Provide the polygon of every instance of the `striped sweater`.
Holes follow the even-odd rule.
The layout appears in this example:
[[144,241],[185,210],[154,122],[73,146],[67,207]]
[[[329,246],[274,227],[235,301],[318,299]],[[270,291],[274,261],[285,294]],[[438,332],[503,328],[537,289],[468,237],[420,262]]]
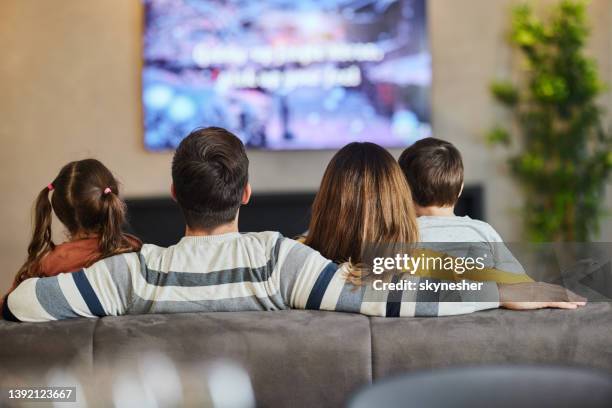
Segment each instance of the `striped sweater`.
[[[316,251],[296,241],[284,237],[276,232],[237,233],[200,237],[185,237],[176,245],[166,248],[145,244],[140,252],[117,255],[100,261],[88,268],[51,277],[28,279],[10,294],[4,303],[3,315],[6,320],[36,322],[83,317],[95,317],[132,314],[229,311],[271,311],[291,308],[351,312],[374,316],[435,316],[461,314],[498,307],[498,290],[495,282],[485,282],[482,291],[447,291],[413,290],[386,292],[376,291],[372,297],[372,287],[357,288],[345,280],[346,270],[323,257]],[[424,278],[407,275],[404,279],[418,282]]]

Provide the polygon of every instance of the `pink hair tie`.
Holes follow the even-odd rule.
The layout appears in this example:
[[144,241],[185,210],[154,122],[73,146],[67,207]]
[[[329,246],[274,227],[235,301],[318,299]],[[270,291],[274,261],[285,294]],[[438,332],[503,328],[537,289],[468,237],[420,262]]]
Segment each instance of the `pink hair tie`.
[[111,188],[110,187],[106,187],[108,188],[105,188],[103,192],[104,192],[105,196],[106,195],[112,192]]
[[53,184],[49,183],[47,187],[49,191],[53,191],[54,189],[54,188]]

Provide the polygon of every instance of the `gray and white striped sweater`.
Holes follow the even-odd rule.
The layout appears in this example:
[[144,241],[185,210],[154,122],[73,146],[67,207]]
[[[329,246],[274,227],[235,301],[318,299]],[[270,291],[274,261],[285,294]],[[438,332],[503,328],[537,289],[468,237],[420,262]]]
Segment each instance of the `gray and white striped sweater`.
[[[61,274],[55,277],[27,279],[7,297],[3,310],[4,319],[10,320],[36,322],[82,317],[97,317],[113,315],[159,313],[278,310],[292,308],[351,312],[374,316],[435,316],[461,314],[498,307],[498,289],[494,282],[485,282],[482,291],[412,291],[376,293],[376,301],[367,301],[369,288],[357,289],[345,280],[345,270],[322,256],[315,250],[275,232],[235,233],[202,237],[185,237],[176,245],[166,248],[145,244],[140,252],[113,256],[77,272]],[[409,275],[402,278],[417,281],[421,278]]]

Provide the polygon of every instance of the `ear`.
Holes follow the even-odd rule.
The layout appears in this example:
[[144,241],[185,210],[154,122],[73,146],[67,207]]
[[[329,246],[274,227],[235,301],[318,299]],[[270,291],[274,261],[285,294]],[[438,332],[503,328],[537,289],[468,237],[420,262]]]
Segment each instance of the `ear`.
[[247,183],[243,191],[242,200],[241,199],[241,204],[244,205],[248,204],[249,201],[251,196],[252,191],[251,188],[250,183]]
[[460,191],[458,195],[458,198],[461,197],[464,187],[464,183],[462,183]]
[[170,187],[170,191],[172,200],[176,202],[177,201],[176,196],[175,188],[173,182]]

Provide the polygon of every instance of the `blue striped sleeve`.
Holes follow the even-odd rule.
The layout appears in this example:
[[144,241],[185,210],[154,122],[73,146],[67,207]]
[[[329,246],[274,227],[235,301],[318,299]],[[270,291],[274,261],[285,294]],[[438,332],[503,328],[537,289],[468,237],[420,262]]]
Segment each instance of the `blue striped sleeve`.
[[306,309],[317,310],[319,309],[324,296],[328,286],[334,275],[338,267],[334,262],[330,262],[323,270],[318,277],[311,291],[306,305]]
[[8,295],[6,295],[2,304],[2,318],[7,321],[17,322],[21,321],[15,316],[14,315],[9,308],[8,303]]
[[92,314],[99,317],[105,316],[107,315],[88,278],[83,269],[79,272],[71,273],[77,288]]
[[[386,310],[386,317],[400,317],[401,305],[402,297],[404,292],[399,290],[395,290],[393,291],[389,291],[387,299]],[[395,284],[399,283],[400,275],[395,274],[392,278],[391,282]]]
[[5,319],[29,322],[36,322],[68,319],[80,317],[98,317],[125,314],[128,306],[131,301],[131,290],[130,268],[122,257],[128,255],[118,255],[99,261],[87,268],[73,273],[64,273],[51,277],[29,279],[21,283],[9,296],[2,312]]

